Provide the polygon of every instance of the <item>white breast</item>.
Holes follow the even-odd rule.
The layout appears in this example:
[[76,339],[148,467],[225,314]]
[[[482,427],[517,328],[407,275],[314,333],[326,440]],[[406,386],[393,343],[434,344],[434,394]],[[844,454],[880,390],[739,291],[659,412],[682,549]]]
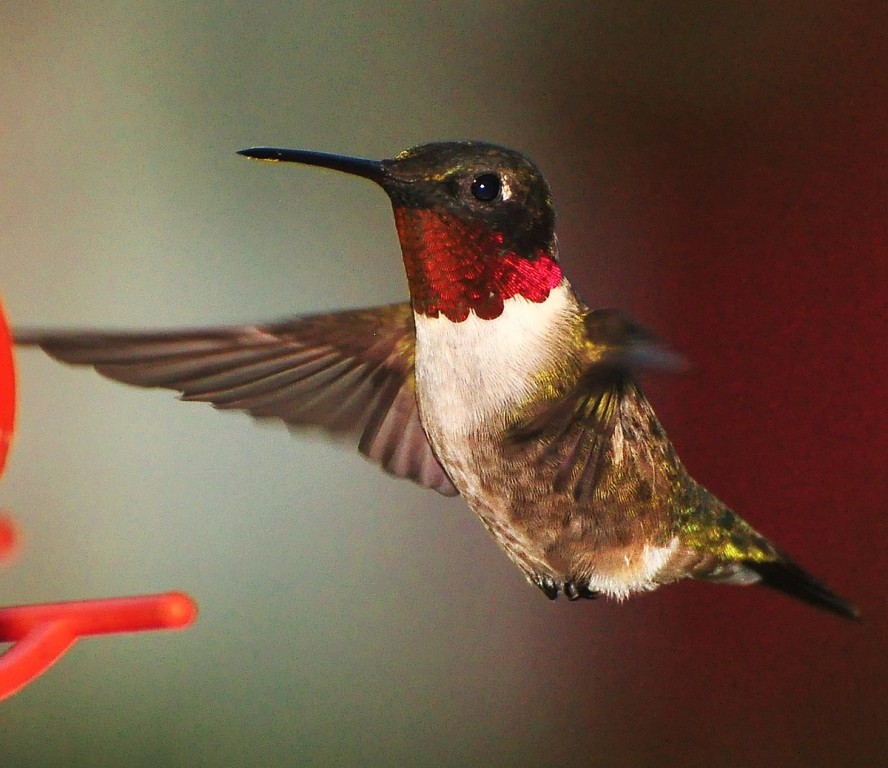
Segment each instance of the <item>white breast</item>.
[[531,392],[538,372],[551,366],[557,348],[553,339],[570,327],[570,319],[577,311],[576,301],[566,282],[561,282],[542,303],[535,303],[518,296],[505,300],[503,313],[496,319],[482,320],[472,313],[464,322],[454,322],[442,316],[432,317],[416,314],[416,353],[415,368],[418,400],[426,430],[455,437],[472,433],[480,423],[496,423],[511,403],[525,401]]

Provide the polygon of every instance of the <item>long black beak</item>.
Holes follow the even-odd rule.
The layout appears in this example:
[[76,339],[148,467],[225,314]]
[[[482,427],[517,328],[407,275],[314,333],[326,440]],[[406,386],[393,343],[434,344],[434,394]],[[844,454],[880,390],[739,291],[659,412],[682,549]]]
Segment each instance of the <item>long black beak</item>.
[[322,167],[336,170],[366,178],[381,184],[386,177],[387,173],[383,163],[379,161],[336,154],[306,150],[266,147],[254,147],[237,151],[239,154],[253,159],[271,162],[292,162]]

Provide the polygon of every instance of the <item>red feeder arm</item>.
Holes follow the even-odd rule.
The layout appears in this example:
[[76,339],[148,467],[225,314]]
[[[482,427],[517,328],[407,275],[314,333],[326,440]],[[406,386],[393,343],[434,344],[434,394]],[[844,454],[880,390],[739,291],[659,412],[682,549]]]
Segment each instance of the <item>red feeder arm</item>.
[[[41,674],[82,636],[188,627],[194,620],[198,611],[195,602],[185,593],[172,592],[164,594],[0,608],[0,643],[15,643],[0,658],[0,700],[12,695]],[[0,472],[2,472],[14,428],[15,402],[15,379],[10,334],[3,312],[0,308]],[[15,547],[15,527],[7,517],[0,515],[0,560]]]

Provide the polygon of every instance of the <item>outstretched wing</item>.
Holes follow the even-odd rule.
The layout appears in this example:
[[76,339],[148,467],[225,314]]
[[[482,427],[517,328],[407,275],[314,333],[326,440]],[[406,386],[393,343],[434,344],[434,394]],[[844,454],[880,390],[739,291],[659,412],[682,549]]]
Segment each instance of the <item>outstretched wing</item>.
[[360,451],[392,474],[410,479],[447,496],[458,493],[433,453],[420,423],[415,398],[414,371],[415,337],[412,310],[407,303],[376,308],[301,317],[275,324],[146,333],[126,332],[21,330],[14,334],[18,345],[38,346],[58,360],[75,365],[89,365],[107,377],[136,386],[169,388],[182,392],[182,399],[211,402],[216,408],[244,410],[257,418],[278,418],[292,427],[316,426],[338,435],[358,437]]
[[[647,442],[663,441],[663,450],[671,449],[652,412],[640,413],[640,406],[646,403],[634,380],[634,375],[644,369],[676,370],[685,366],[683,358],[663,345],[655,335],[615,309],[589,310],[584,318],[584,346],[581,352],[582,373],[570,391],[514,430],[511,437],[516,447],[555,468],[553,486],[556,491],[570,492],[579,505],[590,501],[607,467],[613,460],[613,440],[617,424],[621,429],[620,438],[645,432]],[[647,423],[638,424],[643,417]]]

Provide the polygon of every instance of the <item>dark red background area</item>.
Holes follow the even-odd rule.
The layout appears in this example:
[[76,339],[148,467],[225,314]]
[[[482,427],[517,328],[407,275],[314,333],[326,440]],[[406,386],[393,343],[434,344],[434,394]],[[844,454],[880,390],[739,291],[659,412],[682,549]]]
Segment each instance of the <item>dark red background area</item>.
[[[885,15],[874,6],[844,12],[821,4],[806,15],[791,7],[745,17],[756,29],[724,28],[712,11],[712,49],[698,28],[690,51],[707,60],[691,62],[687,80],[664,85],[655,58],[669,46],[653,23],[627,31],[625,51],[612,41],[613,79],[576,78],[601,111],[594,129],[607,150],[578,149],[593,170],[593,200],[562,212],[566,266],[592,304],[623,303],[688,356],[694,369],[682,378],[648,381],[647,390],[684,461],[699,480],[861,609],[863,622],[855,626],[763,592],[683,584],[627,608],[626,649],[640,664],[634,684],[617,672],[588,671],[589,689],[606,687],[611,706],[581,715],[624,755],[614,765],[888,765],[888,679],[886,603],[888,522],[888,152],[888,56],[870,35]],[[587,121],[583,106],[563,111],[564,120]],[[681,13],[662,20],[668,34],[682,27]],[[577,258],[584,236],[598,250]],[[659,638],[647,637],[655,610]],[[725,91],[712,87],[721,75]],[[662,632],[671,636],[665,653]]]
[[[727,596],[699,590],[700,611],[684,610],[675,617],[681,633],[694,633],[694,657],[685,660],[700,676],[684,674],[671,684],[692,702],[707,702],[694,719],[715,760],[718,740],[705,732],[732,716],[745,720],[754,733],[726,736],[734,748],[759,764],[876,765],[888,754],[885,705],[888,676],[885,648],[888,422],[885,404],[888,280],[885,219],[887,207],[885,168],[874,161],[886,145],[878,141],[863,142],[849,123],[824,140],[804,137],[773,144],[767,168],[757,152],[743,150],[726,161],[720,156],[697,156],[698,172],[661,198],[659,256],[643,266],[653,277],[637,299],[698,368],[681,382],[670,383],[658,405],[663,420],[696,476],[838,590],[857,601],[865,617],[862,626],[845,626],[762,595]],[[729,602],[738,619],[729,636],[711,611],[720,602]],[[679,667],[672,666],[658,682],[665,687]],[[723,653],[735,660],[730,669],[719,668]],[[744,648],[744,666],[736,666],[738,648]],[[713,690],[713,671],[724,690]]]

